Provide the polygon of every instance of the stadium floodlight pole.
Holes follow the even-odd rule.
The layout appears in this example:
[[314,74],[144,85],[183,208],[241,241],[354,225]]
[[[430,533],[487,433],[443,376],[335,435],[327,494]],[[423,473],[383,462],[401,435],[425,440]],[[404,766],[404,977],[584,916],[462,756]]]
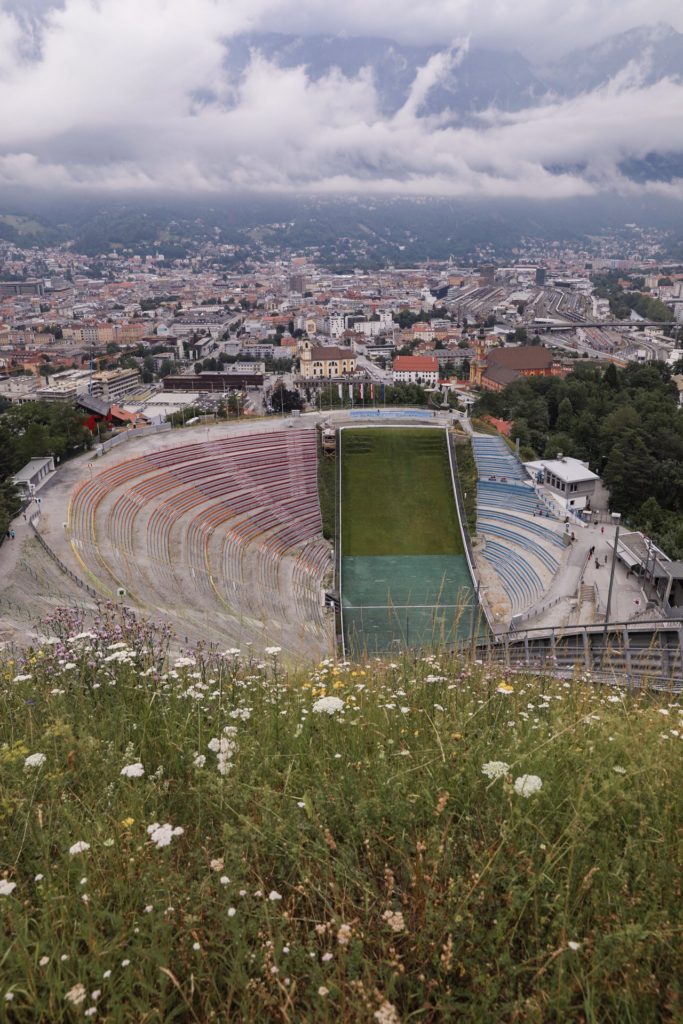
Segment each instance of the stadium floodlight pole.
[[620,526],[621,514],[616,512],[611,513],[612,519],[616,526],[609,584],[605,618],[604,636],[606,637],[610,614],[612,593],[614,580]]

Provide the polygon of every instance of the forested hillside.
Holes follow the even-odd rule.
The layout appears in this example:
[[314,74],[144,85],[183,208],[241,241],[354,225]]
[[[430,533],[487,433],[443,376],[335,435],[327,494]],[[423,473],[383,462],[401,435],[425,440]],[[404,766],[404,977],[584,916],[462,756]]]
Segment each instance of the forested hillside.
[[4,535],[10,520],[17,512],[20,506],[16,492],[10,482],[11,477],[32,458],[51,455],[60,460],[76,453],[91,442],[90,432],[82,425],[83,415],[73,406],[62,403],[30,402],[0,410],[0,536]]
[[672,558],[683,558],[683,413],[677,405],[677,393],[669,368],[660,362],[617,369],[613,364],[605,369],[581,364],[566,378],[531,378],[510,385],[498,394],[488,392],[482,395],[476,411],[514,420],[512,436],[517,437],[529,457],[553,457],[559,452],[585,460],[610,489],[613,509],[622,513],[630,524],[650,534]]

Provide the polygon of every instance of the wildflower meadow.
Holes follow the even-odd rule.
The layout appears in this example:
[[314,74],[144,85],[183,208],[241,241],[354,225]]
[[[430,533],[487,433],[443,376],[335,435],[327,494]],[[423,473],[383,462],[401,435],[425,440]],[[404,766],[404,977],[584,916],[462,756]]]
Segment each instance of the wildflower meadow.
[[41,646],[0,660],[0,917],[4,934],[0,970],[0,1019],[15,1022],[105,1021],[110,1022],[437,1022],[673,1022],[683,1020],[681,903],[683,802],[683,709],[678,695],[599,686],[583,676],[565,680],[514,674],[447,653],[286,668],[276,647],[260,658],[245,650],[171,652],[170,636],[105,607],[95,627],[87,628],[74,611],[56,615]]

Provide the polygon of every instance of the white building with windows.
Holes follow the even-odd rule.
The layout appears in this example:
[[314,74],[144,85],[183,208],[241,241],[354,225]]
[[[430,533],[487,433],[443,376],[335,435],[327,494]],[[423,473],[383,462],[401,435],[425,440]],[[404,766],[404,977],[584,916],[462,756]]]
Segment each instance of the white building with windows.
[[559,455],[556,459],[525,463],[525,467],[534,480],[548,488],[567,510],[578,511],[584,509],[593,497],[599,476],[590,470],[587,464],[575,458]]
[[393,374],[393,381],[423,385],[437,385],[439,377],[439,363],[437,358],[421,356],[397,356],[394,360],[392,368]]

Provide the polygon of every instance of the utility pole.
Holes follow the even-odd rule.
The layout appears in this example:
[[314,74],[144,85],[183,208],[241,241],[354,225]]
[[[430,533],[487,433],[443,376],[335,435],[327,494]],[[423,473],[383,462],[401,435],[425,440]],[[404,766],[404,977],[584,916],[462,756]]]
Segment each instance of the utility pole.
[[607,632],[611,608],[611,602],[617,556],[617,552],[620,527],[621,514],[614,512],[611,515],[616,527],[612,560],[606,609],[604,635],[606,643]]

